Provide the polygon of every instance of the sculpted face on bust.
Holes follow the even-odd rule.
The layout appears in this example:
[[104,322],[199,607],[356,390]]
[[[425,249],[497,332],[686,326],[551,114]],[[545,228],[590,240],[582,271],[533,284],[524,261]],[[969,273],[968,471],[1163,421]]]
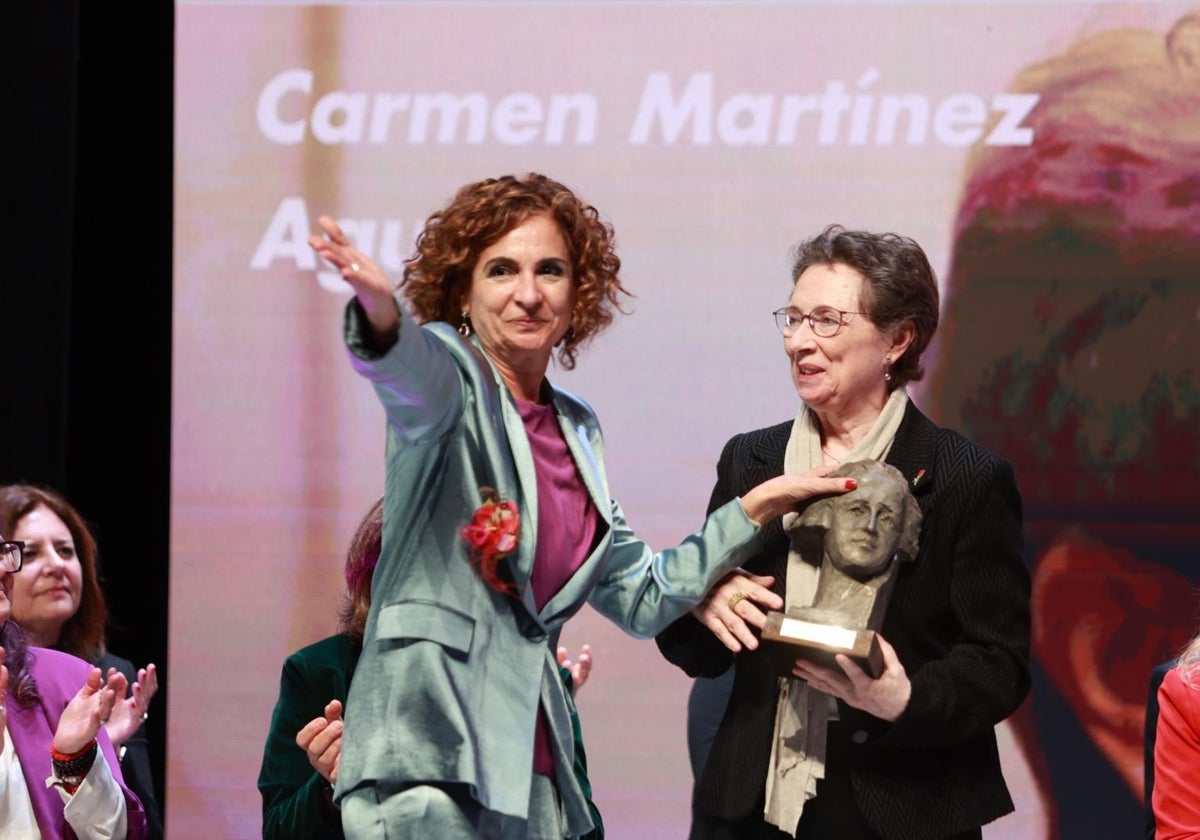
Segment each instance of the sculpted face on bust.
[[829,559],[840,572],[859,580],[871,579],[883,572],[896,554],[904,519],[906,486],[884,474],[874,473],[859,480],[857,489],[833,500],[830,527],[826,535],[825,550]]

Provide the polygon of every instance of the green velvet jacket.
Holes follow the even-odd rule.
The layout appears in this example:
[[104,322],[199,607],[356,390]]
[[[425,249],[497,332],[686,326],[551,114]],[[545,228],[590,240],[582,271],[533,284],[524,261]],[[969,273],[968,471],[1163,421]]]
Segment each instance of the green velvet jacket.
[[[322,714],[327,703],[334,699],[345,702],[361,650],[361,644],[347,636],[339,634],[310,645],[289,656],[283,665],[279,698],[275,707],[265,745],[258,783],[263,802],[263,840],[343,840],[340,813],[332,801],[331,789],[309,763],[305,752],[296,745],[295,736],[303,726]],[[587,840],[603,840],[604,832],[600,814],[593,802],[578,715],[571,713],[575,744],[575,775],[586,796],[596,829],[587,836]],[[572,688],[570,672],[560,668],[565,686]]]

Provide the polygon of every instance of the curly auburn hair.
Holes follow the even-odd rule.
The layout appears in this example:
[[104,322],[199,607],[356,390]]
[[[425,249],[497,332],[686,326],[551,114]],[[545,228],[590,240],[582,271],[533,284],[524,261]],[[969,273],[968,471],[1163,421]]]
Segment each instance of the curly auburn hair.
[[582,202],[568,187],[541,174],[531,173],[521,176],[508,175],[462,186],[448,206],[430,215],[417,241],[416,252],[405,264],[401,287],[419,323],[439,321],[457,325],[473,269],[483,251],[531,217],[548,212],[559,225],[571,259],[576,294],[570,329],[558,347],[558,360],[564,369],[573,369],[580,346],[611,325],[615,311],[622,311],[618,296],[629,293],[618,280],[620,261],[614,251],[614,234],[610,225],[600,221],[597,209]]
[[[93,663],[106,652],[106,626],[108,610],[100,583],[98,553],[95,540],[82,516],[59,494],[49,489],[21,484],[0,487],[0,532],[12,535],[21,519],[43,505],[58,516],[70,531],[81,570],[81,594],[77,610],[63,625],[54,648]],[[13,604],[14,620],[21,621],[16,614],[19,605]]]
[[878,234],[847,229],[835,224],[827,227],[818,235],[801,243],[793,251],[792,283],[796,283],[803,272],[811,266],[845,264],[863,276],[860,307],[881,332],[888,334],[907,320],[914,325],[915,337],[907,350],[891,367],[892,378],[888,383],[889,392],[925,376],[920,358],[936,332],[939,319],[939,293],[935,274],[922,248],[913,239],[892,233]]
[[383,512],[383,498],[372,506],[359,523],[347,552],[344,568],[346,590],[342,597],[339,612],[339,631],[360,642],[363,638],[367,617],[371,603],[371,591],[374,571],[382,550]]

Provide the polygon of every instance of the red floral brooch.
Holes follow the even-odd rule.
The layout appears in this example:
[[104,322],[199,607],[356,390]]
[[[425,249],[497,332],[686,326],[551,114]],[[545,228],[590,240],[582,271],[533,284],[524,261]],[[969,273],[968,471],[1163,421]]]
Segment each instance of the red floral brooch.
[[492,487],[480,487],[484,502],[474,513],[470,523],[460,528],[460,534],[470,547],[472,561],[485,582],[494,589],[505,594],[515,594],[516,585],[499,577],[498,570],[500,562],[514,551],[518,545],[520,530],[520,518],[516,503],[503,499]]

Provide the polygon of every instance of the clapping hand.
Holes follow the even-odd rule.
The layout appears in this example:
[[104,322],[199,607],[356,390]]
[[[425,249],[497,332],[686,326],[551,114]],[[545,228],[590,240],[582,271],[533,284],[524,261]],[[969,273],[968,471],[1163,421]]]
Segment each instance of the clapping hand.
[[310,764],[331,785],[336,783],[338,767],[340,762],[340,750],[344,724],[342,717],[342,702],[333,699],[325,708],[323,716],[315,718],[303,727],[296,736],[297,745],[306,751]]
[[590,646],[586,644],[582,646],[577,662],[571,662],[568,649],[564,646],[559,646],[556,651],[556,659],[560,666],[571,672],[573,683],[573,688],[576,692],[583,687],[589,676],[592,665],[592,656]]
[[60,753],[73,754],[84,748],[97,734],[101,726],[109,719],[118,697],[124,697],[128,684],[125,676],[111,668],[106,680],[100,668],[93,668],[79,691],[68,704],[61,715],[53,741],[53,748]]
[[[147,718],[149,705],[158,688],[156,665],[152,663],[145,668],[139,670],[128,697],[122,695],[115,703],[112,712],[104,725],[111,741],[117,748],[125,743],[138,729]],[[116,670],[109,668],[109,678]]]

